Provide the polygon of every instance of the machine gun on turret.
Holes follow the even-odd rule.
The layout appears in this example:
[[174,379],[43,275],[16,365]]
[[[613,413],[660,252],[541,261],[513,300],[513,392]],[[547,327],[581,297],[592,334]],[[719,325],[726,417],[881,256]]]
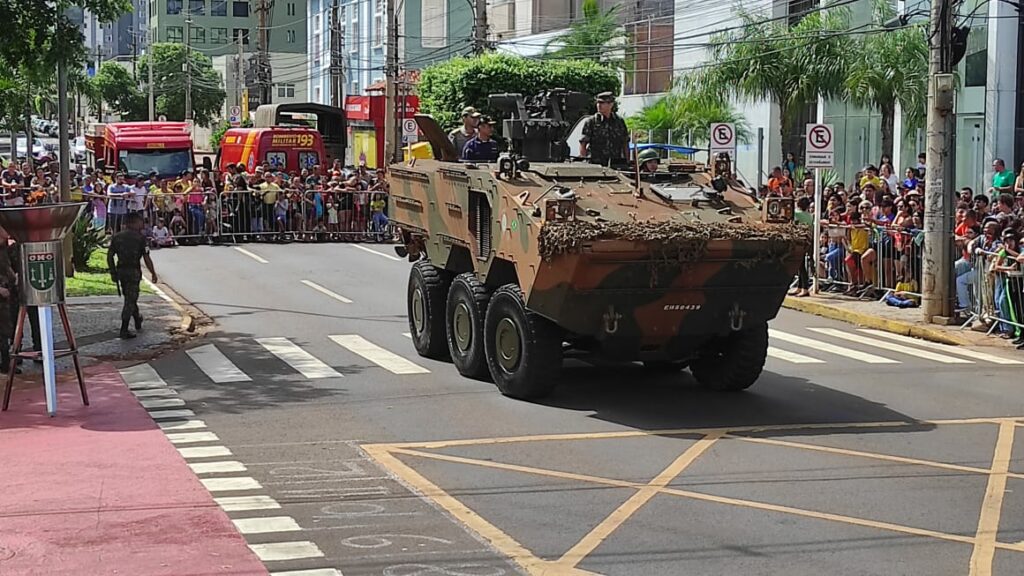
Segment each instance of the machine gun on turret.
[[516,93],[489,95],[489,105],[509,116],[503,123],[503,135],[509,142],[512,155],[530,162],[563,162],[569,158],[570,150],[566,139],[575,122],[587,109],[590,104],[590,97],[583,93],[559,89],[553,89],[528,97]]

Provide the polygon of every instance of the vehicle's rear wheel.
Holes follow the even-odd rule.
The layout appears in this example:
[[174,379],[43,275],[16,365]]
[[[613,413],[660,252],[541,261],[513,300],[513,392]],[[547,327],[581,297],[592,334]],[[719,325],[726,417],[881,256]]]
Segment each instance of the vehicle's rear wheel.
[[484,321],[490,294],[487,288],[480,282],[474,272],[461,274],[455,278],[448,292],[446,317],[447,334],[447,344],[453,363],[461,375],[472,378],[484,378],[489,374],[484,343]]
[[736,391],[748,388],[755,383],[762,371],[767,357],[768,339],[768,331],[767,324],[762,324],[732,333],[712,350],[691,363],[690,368],[693,375],[699,384],[710,389],[720,391]]
[[557,383],[562,361],[562,331],[548,320],[527,310],[519,286],[508,284],[495,291],[487,308],[484,330],[486,358],[491,377],[503,395],[519,399],[536,399],[549,394]]
[[445,305],[449,283],[447,272],[434,266],[425,260],[419,260],[411,268],[407,297],[410,334],[417,352],[422,356],[437,359],[444,359],[448,351],[445,335]]

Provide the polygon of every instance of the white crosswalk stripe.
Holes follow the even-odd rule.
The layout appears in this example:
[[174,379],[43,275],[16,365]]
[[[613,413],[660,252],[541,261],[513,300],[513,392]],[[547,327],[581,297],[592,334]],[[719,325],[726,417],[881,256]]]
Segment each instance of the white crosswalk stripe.
[[213,344],[208,344],[188,350],[187,354],[199,368],[215,383],[247,382],[252,380],[233,363]]
[[792,363],[801,364],[822,364],[826,361],[815,358],[769,346],[767,354],[770,357]]
[[859,329],[860,332],[912,346],[932,349],[968,357],[974,360],[1004,365],[1023,365],[1024,361],[1006,358],[978,351],[974,349],[963,348],[919,339],[872,329]]
[[246,466],[240,462],[236,461],[219,461],[215,462],[206,462],[190,463],[189,466],[195,474],[204,474],[227,473],[243,472],[247,471]]
[[321,569],[314,569],[276,572],[272,572],[269,576],[344,576],[340,570],[333,568],[323,568]]
[[771,338],[788,342],[809,348],[870,364],[899,364],[900,362],[896,360],[859,351],[804,337],[773,329],[769,329],[769,334]]
[[[829,328],[814,328],[812,327],[807,330],[837,338],[844,339],[859,344],[883,349],[895,353],[899,352],[891,342],[882,341],[871,338],[862,334],[846,332],[841,330]],[[914,357],[926,359],[945,364],[973,364],[972,361],[951,356],[939,354],[918,349],[905,351]]]
[[217,497],[213,500],[226,512],[238,512],[260,510],[272,510],[281,509],[281,505],[271,497],[263,495],[252,495],[250,496]]
[[274,517],[262,517],[239,519],[232,520],[234,524],[240,533],[245,534],[259,534],[281,532],[301,531],[302,529],[293,518],[286,516],[276,516]]
[[124,368],[119,370],[122,377],[128,387],[133,390],[140,389],[165,387],[167,384],[150,364],[140,364]]
[[343,376],[328,365],[321,361],[286,338],[259,338],[255,340],[271,353],[293,368],[307,378],[311,379],[334,378],[339,378]]
[[406,374],[421,374],[430,373],[428,370],[398,355],[376,345],[357,335],[332,335],[328,337],[339,345],[360,356],[395,374],[401,375]]
[[309,541],[299,541],[297,542],[281,542],[262,544],[250,544],[249,546],[261,561],[266,562],[294,560],[308,558],[319,558],[324,556],[323,552],[319,549],[317,545]]

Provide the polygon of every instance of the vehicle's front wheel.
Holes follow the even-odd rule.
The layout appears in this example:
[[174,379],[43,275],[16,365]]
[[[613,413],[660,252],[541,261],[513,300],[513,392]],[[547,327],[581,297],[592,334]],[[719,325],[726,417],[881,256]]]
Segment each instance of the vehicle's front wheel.
[[704,355],[691,363],[690,368],[694,377],[702,386],[719,391],[736,391],[748,388],[755,383],[762,371],[767,357],[768,339],[768,324],[761,324],[732,333]]
[[556,385],[562,362],[562,343],[561,330],[550,321],[527,310],[519,286],[509,283],[494,292],[487,308],[484,331],[486,358],[491,377],[503,395],[519,399],[536,399],[549,394]]
[[447,272],[432,265],[429,261],[419,260],[411,268],[407,294],[410,334],[417,352],[422,356],[437,359],[444,359],[448,351],[445,334],[445,305],[449,284]]
[[447,345],[454,365],[461,375],[472,378],[484,378],[489,374],[484,343],[484,321],[490,296],[488,289],[480,282],[474,272],[461,274],[454,279],[448,293],[446,317],[447,333]]

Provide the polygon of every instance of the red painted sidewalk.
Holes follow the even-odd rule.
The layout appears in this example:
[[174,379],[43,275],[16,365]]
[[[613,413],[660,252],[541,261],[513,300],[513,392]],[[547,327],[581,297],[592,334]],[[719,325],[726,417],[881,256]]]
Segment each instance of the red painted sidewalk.
[[164,435],[132,395],[113,366],[103,365],[87,371],[91,407],[83,407],[76,387],[70,380],[60,385],[58,416],[46,417],[42,386],[18,385],[13,392],[10,411],[0,413],[0,576],[102,576],[267,575],[264,567]]

